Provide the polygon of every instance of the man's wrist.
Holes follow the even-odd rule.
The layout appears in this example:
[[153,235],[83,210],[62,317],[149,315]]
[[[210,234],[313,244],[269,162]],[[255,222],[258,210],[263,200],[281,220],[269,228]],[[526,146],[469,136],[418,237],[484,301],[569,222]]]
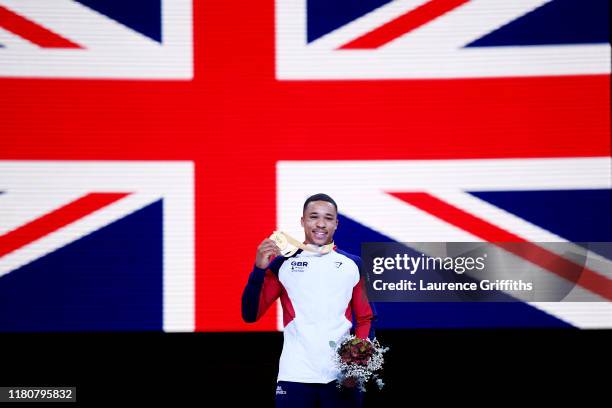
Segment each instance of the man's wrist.
[[254,272],[255,270],[264,271],[268,268],[266,267],[260,268],[257,264],[256,262],[253,267]]

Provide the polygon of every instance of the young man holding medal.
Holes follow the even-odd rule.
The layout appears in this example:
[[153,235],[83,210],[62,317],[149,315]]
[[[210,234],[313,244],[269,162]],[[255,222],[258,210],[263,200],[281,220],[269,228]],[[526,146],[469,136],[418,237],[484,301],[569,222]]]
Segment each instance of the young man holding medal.
[[242,297],[242,315],[245,322],[256,322],[278,297],[283,310],[284,342],[279,364],[276,394],[276,407],[308,407],[312,406],[357,407],[362,405],[362,393],[355,388],[338,388],[337,381],[338,371],[333,362],[334,351],[329,342],[336,343],[353,329],[356,337],[374,339],[373,323],[375,313],[367,298],[364,280],[359,274],[360,258],[340,250],[334,245],[333,236],[338,226],[337,203],[326,194],[315,194],[304,202],[301,224],[304,229],[305,241],[300,242],[282,232],[275,231],[270,238],[263,240],[258,248],[255,263]]

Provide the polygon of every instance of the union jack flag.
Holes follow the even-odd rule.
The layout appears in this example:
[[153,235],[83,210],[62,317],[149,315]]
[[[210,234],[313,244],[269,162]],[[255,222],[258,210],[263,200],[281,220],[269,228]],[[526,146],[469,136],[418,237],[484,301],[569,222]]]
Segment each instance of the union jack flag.
[[[129,1],[0,1],[0,331],[109,330],[225,331],[278,330],[278,315],[268,312],[258,323],[247,325],[241,320],[240,299],[259,242],[279,228],[299,236],[300,205],[309,192],[325,192],[337,199],[340,209],[339,248],[359,254],[359,241],[491,240],[512,237],[530,241],[611,241],[609,7],[607,1],[374,0],[352,1],[295,0],[252,2]],[[602,303],[379,304],[379,327],[610,327],[609,273],[595,267],[586,291],[602,298]]]

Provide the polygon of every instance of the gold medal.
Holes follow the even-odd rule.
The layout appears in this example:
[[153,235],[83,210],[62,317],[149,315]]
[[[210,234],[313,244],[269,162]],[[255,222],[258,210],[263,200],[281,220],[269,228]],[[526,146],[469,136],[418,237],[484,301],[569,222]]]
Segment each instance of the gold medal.
[[288,245],[287,239],[285,237],[282,233],[278,231],[274,231],[270,237],[268,238],[275,242],[281,251],[283,251]]
[[279,248],[282,255],[288,257],[294,254],[298,249],[323,255],[329,253],[335,247],[333,242],[329,244],[319,247],[309,244],[304,244],[296,239],[281,231],[274,231],[269,238],[276,243]]
[[283,233],[279,231],[274,231],[269,238],[270,239],[275,242],[283,256],[287,257],[291,255],[297,251],[297,248],[289,248],[289,244],[287,239]]

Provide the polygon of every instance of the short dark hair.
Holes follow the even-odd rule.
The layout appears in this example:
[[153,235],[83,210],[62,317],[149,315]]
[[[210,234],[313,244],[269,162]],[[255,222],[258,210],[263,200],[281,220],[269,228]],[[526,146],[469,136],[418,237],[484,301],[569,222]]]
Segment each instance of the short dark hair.
[[303,212],[305,212],[307,206],[310,202],[317,201],[323,201],[331,203],[335,208],[337,213],[338,211],[338,207],[336,202],[329,195],[322,193],[318,193],[308,197],[304,203],[303,208]]

